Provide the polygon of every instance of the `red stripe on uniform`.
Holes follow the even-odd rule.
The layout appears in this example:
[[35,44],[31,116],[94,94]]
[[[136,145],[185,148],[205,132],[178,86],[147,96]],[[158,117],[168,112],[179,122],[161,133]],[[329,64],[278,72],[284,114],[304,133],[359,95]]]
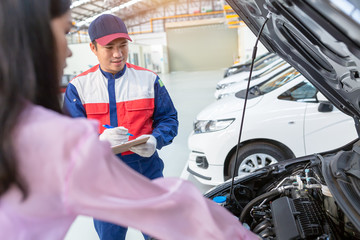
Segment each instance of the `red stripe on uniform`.
[[156,73],[148,69],[137,66],[129,63],[126,63],[127,67],[130,68],[137,70],[142,70],[151,72],[155,74],[156,74]]

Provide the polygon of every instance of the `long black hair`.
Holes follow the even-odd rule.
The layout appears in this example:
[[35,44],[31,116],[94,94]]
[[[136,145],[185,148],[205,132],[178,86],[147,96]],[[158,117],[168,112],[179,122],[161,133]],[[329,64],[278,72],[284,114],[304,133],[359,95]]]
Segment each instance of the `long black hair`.
[[61,113],[61,109],[58,96],[59,92],[59,84],[55,40],[50,25],[51,19],[61,16],[67,12],[70,8],[71,0],[1,0],[0,3],[0,195],[6,192],[14,183],[22,192],[25,199],[28,194],[27,185],[18,173],[14,150],[12,143],[12,134],[18,121],[18,118],[24,107],[26,102],[31,102]]

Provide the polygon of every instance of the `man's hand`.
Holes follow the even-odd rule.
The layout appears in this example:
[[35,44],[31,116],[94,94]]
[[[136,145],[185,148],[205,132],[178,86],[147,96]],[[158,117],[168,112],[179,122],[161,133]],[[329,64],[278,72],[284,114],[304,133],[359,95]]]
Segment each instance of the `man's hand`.
[[105,141],[109,141],[112,147],[113,146],[118,145],[128,141],[129,137],[129,135],[127,135],[128,131],[129,130],[123,127],[115,127],[113,128],[105,129],[103,133],[99,135],[100,140]]
[[156,149],[157,140],[156,139],[153,135],[142,135],[137,138],[138,139],[146,137],[151,137],[145,143],[131,147],[129,150],[143,157],[149,157],[153,155]]

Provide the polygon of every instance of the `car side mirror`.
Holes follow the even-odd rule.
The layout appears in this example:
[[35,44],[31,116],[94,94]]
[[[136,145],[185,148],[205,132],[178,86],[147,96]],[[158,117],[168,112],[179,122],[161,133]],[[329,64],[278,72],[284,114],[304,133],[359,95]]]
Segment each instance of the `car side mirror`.
[[320,103],[318,107],[318,111],[321,112],[329,112],[333,111],[333,106],[325,97],[321,92],[318,92],[316,95],[317,99],[319,102]]
[[333,105],[329,102],[321,102],[318,107],[318,111],[321,112],[331,112],[333,109]]

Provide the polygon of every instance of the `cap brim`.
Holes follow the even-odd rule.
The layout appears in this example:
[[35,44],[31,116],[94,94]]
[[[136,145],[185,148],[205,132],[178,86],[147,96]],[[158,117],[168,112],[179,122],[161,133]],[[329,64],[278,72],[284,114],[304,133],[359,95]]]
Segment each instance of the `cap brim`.
[[124,33],[114,33],[116,34],[112,34],[96,39],[95,41],[101,45],[104,46],[111,42],[112,41],[119,38],[124,38],[129,40],[132,41],[132,40],[129,36],[128,34]]

